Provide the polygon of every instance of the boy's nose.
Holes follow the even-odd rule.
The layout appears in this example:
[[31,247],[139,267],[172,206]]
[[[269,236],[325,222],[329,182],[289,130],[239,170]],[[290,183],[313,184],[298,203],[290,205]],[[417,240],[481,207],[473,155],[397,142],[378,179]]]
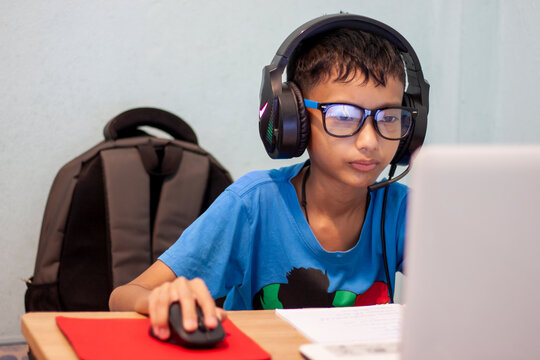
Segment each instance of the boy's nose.
[[373,123],[373,119],[370,115],[365,121],[362,127],[357,134],[355,143],[356,147],[360,150],[364,149],[367,150],[371,150],[375,149],[378,145],[378,136]]

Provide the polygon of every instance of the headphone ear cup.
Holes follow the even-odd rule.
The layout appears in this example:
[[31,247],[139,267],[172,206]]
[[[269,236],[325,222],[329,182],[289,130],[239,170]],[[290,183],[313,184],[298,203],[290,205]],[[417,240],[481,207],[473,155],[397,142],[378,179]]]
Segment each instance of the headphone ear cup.
[[306,109],[304,103],[304,99],[300,89],[294,82],[291,81],[287,83],[295,99],[297,107],[298,127],[298,143],[296,151],[292,157],[298,157],[302,155],[306,149],[309,138],[310,132],[310,125],[309,120]]
[[[263,118],[260,119],[260,133],[268,153],[273,159],[286,159],[301,156],[306,149],[310,130],[302,95],[300,90],[297,85],[291,82],[286,82],[282,84],[281,94],[276,97],[269,117],[269,121],[263,121]],[[265,119],[267,115],[263,115]]]

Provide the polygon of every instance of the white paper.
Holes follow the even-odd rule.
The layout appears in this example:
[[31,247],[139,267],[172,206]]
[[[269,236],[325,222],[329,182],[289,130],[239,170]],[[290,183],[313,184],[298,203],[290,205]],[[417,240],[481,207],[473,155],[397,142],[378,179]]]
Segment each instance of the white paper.
[[327,344],[366,343],[397,343],[401,341],[401,330],[403,310],[403,305],[397,304],[351,307],[321,308],[291,309],[277,309],[276,313],[291,324],[300,332],[313,342]]
[[400,360],[400,354],[399,343],[384,343],[364,344],[358,343],[360,344],[307,344],[300,346],[300,351],[306,358],[316,360]]

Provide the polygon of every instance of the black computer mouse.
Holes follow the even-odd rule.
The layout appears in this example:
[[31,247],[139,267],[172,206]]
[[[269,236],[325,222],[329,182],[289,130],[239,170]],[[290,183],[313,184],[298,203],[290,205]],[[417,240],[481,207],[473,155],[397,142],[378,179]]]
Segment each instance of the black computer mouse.
[[[196,305],[198,324],[198,328],[192,332],[185,331],[183,327],[181,305],[177,302],[173,302],[169,308],[169,324],[171,335],[167,342],[189,348],[197,348],[201,349],[214,347],[218,343],[224,339],[226,334],[219,320],[216,328],[212,329],[207,328],[204,323],[204,317],[200,308]],[[154,337],[160,340],[153,332],[150,326],[150,334]]]

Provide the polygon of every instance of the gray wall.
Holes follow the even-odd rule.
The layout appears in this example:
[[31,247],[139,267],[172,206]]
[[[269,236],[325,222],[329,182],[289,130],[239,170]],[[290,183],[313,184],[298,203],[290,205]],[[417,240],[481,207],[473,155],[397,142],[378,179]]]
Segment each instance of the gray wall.
[[217,157],[237,178],[249,170],[282,166],[290,162],[269,160],[258,139],[257,114],[261,68],[268,63],[285,37],[300,24],[317,16],[342,10],[376,18],[391,25],[403,34],[415,48],[422,62],[425,75],[432,85],[427,143],[501,142],[506,143],[539,142],[540,126],[534,105],[539,94],[540,34],[540,8],[535,0],[499,1],[462,0],[450,1],[437,0],[381,1],[354,0],[198,1],[176,0],[13,1],[0,0],[0,117],[2,133],[0,144],[1,181],[0,194],[1,263],[0,282],[0,343],[22,340],[19,328],[25,285],[20,279],[32,275],[42,215],[49,188],[57,171],[63,164],[101,139],[102,128],[108,119],[129,108],[144,106],[160,107],[180,115],[193,126],[203,146]]

